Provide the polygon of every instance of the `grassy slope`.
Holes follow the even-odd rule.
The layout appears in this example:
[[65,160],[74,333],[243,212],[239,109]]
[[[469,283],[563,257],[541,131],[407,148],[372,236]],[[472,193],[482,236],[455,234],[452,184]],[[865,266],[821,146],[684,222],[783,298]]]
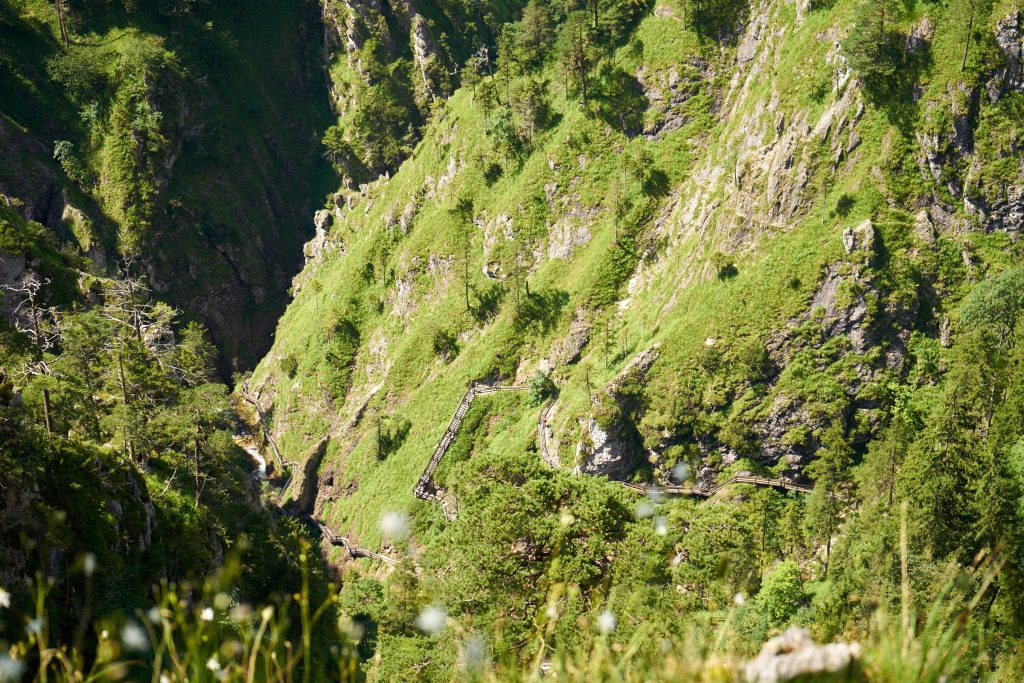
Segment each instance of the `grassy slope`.
[[[750,130],[772,128],[775,115],[764,107],[773,98],[788,122],[795,117],[813,127],[844,91],[833,88],[834,41],[843,35],[853,1],[839,1],[798,21],[791,3],[767,3],[773,35],[770,71],[751,77],[733,62],[734,47],[703,42],[666,11],[646,16],[633,35],[645,45],[640,61],[651,70],[681,64],[703,55],[717,79],[704,87],[723,97],[728,116],[720,118],[709,112],[712,97],[694,98],[687,104],[689,124],[659,140],[628,139],[563,97],[557,68],[548,71],[558,124],[541,135],[519,169],[512,163],[491,187],[482,182],[483,159],[502,161],[484,134],[484,113],[468,91],[457,92],[400,172],[358,202],[331,234],[343,250],[306,268],[303,287],[280,322],[274,348],[254,373],[253,384],[274,400],[275,426],[288,459],[295,460],[327,431],[337,434],[321,469],[356,489],[328,502],[323,515],[335,526],[373,548],[379,541],[377,523],[383,511],[402,507],[437,521],[440,512],[413,499],[410,490],[469,381],[499,369],[522,380],[566,330],[574,309],[587,304],[615,237],[604,197],[624,147],[646,147],[683,200],[661,230],[657,263],[643,264],[643,286],[612,314],[611,359],[602,350],[601,332],[594,332],[581,363],[555,372],[561,392],[555,428],[563,437],[562,459],[571,465],[577,418],[588,413],[586,378],[596,388],[611,379],[635,352],[661,341],[663,352],[658,371],[669,374],[699,353],[707,336],[726,341],[747,336],[760,340],[805,308],[825,266],[842,259],[841,230],[874,216],[893,267],[888,277],[900,284],[907,252],[913,248],[909,217],[887,207],[876,167],[892,162],[895,137],[910,135],[887,107],[869,105],[857,127],[862,140],[855,154],[842,161],[823,194],[824,166],[812,164],[799,211],[782,224],[751,224],[749,215],[731,214],[733,184],[697,173],[718,167],[727,174],[750,145],[743,139]],[[551,301],[563,299],[549,328],[537,324],[524,333],[513,328],[513,296],[509,291],[495,318],[479,324],[463,311],[458,232],[447,210],[460,193],[472,194],[478,218],[516,214],[522,199],[541,192],[547,183],[556,183],[559,195],[601,211],[588,223],[593,239],[568,261],[541,260],[530,278],[530,291]],[[325,361],[320,353],[331,322],[342,316],[355,321],[362,335],[349,393],[335,399],[318,386]],[[930,93],[959,78],[959,62],[947,58],[957,43],[957,24],[940,20],[932,61],[922,76]],[[466,165],[436,199],[424,199],[407,236],[385,227],[385,213],[399,214],[427,180],[444,175],[452,158]],[[502,427],[480,448],[523,448],[536,424],[536,409],[507,405],[500,410]],[[405,445],[381,462],[369,442],[376,416],[398,413],[412,422]],[[450,365],[436,359],[430,344],[438,328],[460,333],[459,355]],[[694,197],[706,206],[721,199],[724,207],[711,212],[710,229],[696,228],[681,208]],[[723,281],[716,280],[709,258],[718,249],[733,252],[739,275]],[[490,285],[480,273],[484,235],[474,228],[471,276],[476,297]],[[395,314],[396,277],[412,281],[412,311]],[[999,263],[1004,237],[975,237],[984,260]],[[452,257],[454,265],[433,275],[427,265],[432,255]],[[908,26],[925,11],[941,16],[942,8],[922,3],[902,21]],[[290,355],[298,361],[297,377],[287,380],[280,370],[281,360]],[[826,382],[835,368],[824,368],[799,383]],[[797,160],[819,143],[807,134],[798,145]],[[368,410],[352,429],[345,426],[368,396]],[[625,48],[616,58],[630,71],[638,59]],[[455,463],[442,469],[442,481],[459,476]],[[662,208],[674,199],[672,194],[659,199]]]

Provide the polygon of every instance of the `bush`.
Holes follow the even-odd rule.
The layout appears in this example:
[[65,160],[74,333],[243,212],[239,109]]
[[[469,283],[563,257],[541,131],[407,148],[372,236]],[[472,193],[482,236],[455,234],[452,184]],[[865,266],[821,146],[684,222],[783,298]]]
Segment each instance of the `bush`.
[[961,323],[965,329],[979,329],[985,327],[991,327],[1004,339],[1015,329],[1020,312],[1024,309],[1024,268],[1011,268],[983,281],[974,288],[965,300],[961,308]]
[[711,261],[716,269],[719,280],[725,280],[734,277],[739,273],[732,257],[720,251],[716,251],[712,256]]
[[458,353],[458,340],[455,334],[449,330],[439,329],[434,331],[432,345],[434,353],[446,362],[452,360]]
[[600,429],[607,431],[617,424],[622,416],[621,408],[616,400],[611,394],[606,391],[600,391],[595,398],[593,408],[593,417]]
[[378,420],[377,427],[378,432],[377,447],[377,459],[383,459],[398,450],[404,442],[411,428],[411,421],[401,416],[392,416],[387,418]]
[[538,370],[534,373],[529,382],[529,395],[528,399],[531,405],[538,406],[555,393],[557,389],[549,375]]
[[800,571],[795,561],[787,560],[777,565],[769,572],[765,578],[760,591],[755,598],[756,609],[774,626],[782,625],[796,612],[805,598]]
[[297,372],[298,366],[298,362],[294,354],[289,354],[288,356],[281,359],[280,364],[281,371],[289,378],[294,378]]
[[892,27],[892,22],[898,18],[901,3],[890,0],[865,0],[855,12],[853,27],[841,46],[844,57],[860,77],[868,93],[877,99],[887,96],[894,86],[897,74],[904,60],[904,37]]

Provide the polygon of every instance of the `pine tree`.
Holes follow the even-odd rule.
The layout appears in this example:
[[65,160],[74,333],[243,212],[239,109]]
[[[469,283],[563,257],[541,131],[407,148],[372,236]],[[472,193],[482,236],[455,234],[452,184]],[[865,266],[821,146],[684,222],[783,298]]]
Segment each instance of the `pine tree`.
[[566,77],[566,88],[569,93],[579,94],[584,105],[588,103],[590,75],[596,61],[596,52],[589,35],[586,17],[578,12],[570,15],[562,26],[559,36],[559,52],[561,64]]
[[870,92],[877,93],[891,87],[891,81],[902,61],[902,35],[892,27],[902,12],[900,0],[863,0],[855,12],[853,25],[847,38],[842,43],[843,52],[852,68],[856,71]]
[[470,300],[470,250],[474,215],[475,211],[472,198],[467,195],[459,198],[454,206],[450,211],[450,215],[458,230],[461,255],[463,266],[463,276],[465,308],[468,313],[471,309]]
[[810,527],[814,533],[825,540],[825,553],[823,573],[827,575],[833,537],[848,500],[848,489],[851,481],[850,468],[852,464],[853,451],[846,441],[841,423],[837,421],[828,427],[822,437],[822,447],[818,450],[816,460],[811,463],[807,470],[808,475],[815,481],[814,490],[808,502],[807,516]]
[[519,25],[517,47],[519,60],[527,70],[535,70],[542,66],[547,52],[550,48],[553,38],[553,33],[550,17],[546,6],[537,0],[531,0],[524,9]]

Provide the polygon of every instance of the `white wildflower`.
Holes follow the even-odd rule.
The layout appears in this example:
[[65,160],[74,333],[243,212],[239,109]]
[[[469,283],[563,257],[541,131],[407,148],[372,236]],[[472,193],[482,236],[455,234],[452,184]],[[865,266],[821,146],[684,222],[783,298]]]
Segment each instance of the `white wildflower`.
[[464,664],[467,669],[474,670],[479,670],[483,669],[486,663],[487,647],[486,641],[479,635],[473,635],[465,642],[464,651]]
[[10,608],[11,602],[11,597],[9,592],[2,588],[0,588],[0,607],[5,608]]
[[149,642],[146,632],[141,626],[134,622],[126,623],[121,632],[121,640],[126,649],[130,651],[145,651],[148,647]]
[[241,603],[230,608],[228,613],[231,619],[241,622],[241,621],[245,621],[251,618],[253,612],[251,607],[247,604]]
[[25,628],[26,633],[30,635],[39,635],[42,633],[44,622],[41,617],[38,617],[29,621]]
[[660,536],[665,536],[668,532],[668,523],[665,517],[661,516],[654,520],[655,533]]
[[605,610],[598,616],[597,625],[599,632],[606,635],[611,633],[615,630],[617,623],[615,615],[609,610]]
[[97,560],[95,554],[91,553],[87,553],[84,557],[83,562],[83,571],[86,577],[91,577],[94,573],[97,567]]
[[201,613],[201,617],[202,621],[208,622],[212,622],[214,619],[214,610],[210,607],[205,607]]
[[647,489],[647,496],[652,502],[657,503],[661,502],[664,496],[664,494],[661,488],[657,486],[652,486]]
[[683,462],[678,462],[672,470],[672,478],[675,483],[681,483],[689,479],[689,468],[687,464]]
[[421,630],[428,634],[435,635],[441,632],[445,625],[447,618],[445,612],[441,609],[435,606],[426,606],[421,611],[416,621],[416,626]]
[[635,515],[639,519],[645,519],[651,517],[655,511],[654,505],[649,500],[644,500],[637,506]]
[[221,671],[221,666],[215,655],[210,657],[206,663],[206,668],[215,673]]
[[562,512],[560,519],[560,525],[563,527],[569,527],[575,520],[574,516],[567,512]]
[[0,654],[0,683],[6,683],[9,681],[20,681],[26,669],[26,665],[21,660],[12,658],[5,654]]
[[390,511],[383,515],[380,522],[380,527],[383,534],[390,539],[398,541],[404,540],[410,533],[409,517],[403,512],[399,511]]
[[736,606],[741,606],[745,604],[746,600],[746,596],[741,592],[737,592],[734,596],[733,601]]

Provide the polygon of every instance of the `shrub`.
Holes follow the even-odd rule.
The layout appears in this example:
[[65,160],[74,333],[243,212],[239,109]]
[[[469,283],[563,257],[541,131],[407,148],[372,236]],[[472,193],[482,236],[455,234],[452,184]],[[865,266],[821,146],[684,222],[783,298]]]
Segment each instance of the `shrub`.
[[298,362],[294,354],[290,354],[280,360],[280,369],[285,373],[288,378],[294,378],[297,372],[298,366]]
[[719,280],[725,280],[738,275],[738,270],[732,257],[720,251],[716,251],[712,256],[711,260],[716,270]]
[[432,346],[435,354],[445,361],[451,361],[458,353],[458,339],[454,333],[445,329],[437,329],[433,335]]
[[400,416],[393,416],[377,421],[377,459],[383,459],[398,450],[404,442],[411,428],[411,423],[407,418]]
[[555,393],[556,387],[549,375],[538,370],[534,373],[529,382],[529,401],[531,405],[535,406],[539,405]]
[[776,626],[784,624],[800,606],[805,597],[800,571],[795,561],[790,559],[782,562],[774,567],[765,577],[762,587],[755,600],[756,609],[763,614],[771,625]]

